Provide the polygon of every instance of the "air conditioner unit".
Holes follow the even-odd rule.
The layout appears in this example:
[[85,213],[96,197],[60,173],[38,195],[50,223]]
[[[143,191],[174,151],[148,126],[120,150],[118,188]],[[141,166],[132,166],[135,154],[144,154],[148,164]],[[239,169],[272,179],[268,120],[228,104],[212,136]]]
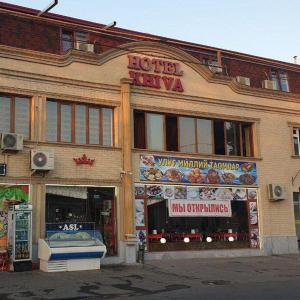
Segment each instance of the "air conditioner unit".
[[1,136],[1,149],[4,150],[11,150],[18,151],[23,149],[23,135],[11,133],[2,133]]
[[237,76],[236,78],[239,83],[245,85],[250,86],[250,78],[241,76]]
[[75,49],[82,51],[89,52],[94,52],[94,44],[87,43],[83,42],[76,42],[75,45]]
[[213,65],[209,65],[209,69],[214,73],[222,73],[222,67],[217,66]]
[[268,186],[268,190],[269,200],[271,201],[275,201],[287,199],[287,190],[285,186],[280,184],[269,184]]
[[44,171],[53,170],[54,168],[54,153],[53,151],[39,150],[31,150],[31,169],[34,170],[39,170]]
[[268,89],[277,90],[277,86],[275,81],[269,80],[263,80],[262,85],[262,87]]

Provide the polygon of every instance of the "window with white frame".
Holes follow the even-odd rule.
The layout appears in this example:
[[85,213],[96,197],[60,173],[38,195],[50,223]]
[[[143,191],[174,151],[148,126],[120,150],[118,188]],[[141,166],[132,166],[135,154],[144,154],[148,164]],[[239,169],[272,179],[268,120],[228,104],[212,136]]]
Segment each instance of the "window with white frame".
[[300,156],[300,128],[295,128],[293,129],[293,133],[294,149],[294,154]]

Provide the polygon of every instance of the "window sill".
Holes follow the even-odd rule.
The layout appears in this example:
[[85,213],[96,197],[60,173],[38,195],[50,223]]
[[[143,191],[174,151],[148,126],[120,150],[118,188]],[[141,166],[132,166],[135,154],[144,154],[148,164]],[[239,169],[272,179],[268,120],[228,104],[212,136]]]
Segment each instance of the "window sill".
[[296,159],[300,159],[300,155],[291,155],[291,158]]
[[235,160],[239,160],[243,161],[247,160],[252,161],[259,161],[263,159],[260,157],[247,157],[235,156],[221,155],[209,154],[193,153],[189,153],[173,151],[160,151],[145,149],[141,149],[133,148],[132,151],[134,153],[140,153],[140,152],[144,153],[148,153],[160,155],[169,155],[191,157],[198,157],[210,159],[218,159]]
[[79,148],[96,149],[109,150],[116,151],[120,151],[121,149],[120,147],[108,146],[98,145],[80,144],[76,144],[60,142],[37,142],[39,143],[32,141],[26,141],[24,142],[26,145],[43,146],[51,146],[58,147],[75,148]]

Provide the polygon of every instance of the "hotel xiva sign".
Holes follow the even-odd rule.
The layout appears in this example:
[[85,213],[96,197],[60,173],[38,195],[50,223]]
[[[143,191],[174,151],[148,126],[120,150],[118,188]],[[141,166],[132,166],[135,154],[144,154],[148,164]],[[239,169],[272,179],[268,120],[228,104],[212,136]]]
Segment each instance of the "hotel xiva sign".
[[161,59],[155,58],[144,57],[132,55],[128,55],[128,63],[129,75],[133,80],[133,85],[159,89],[164,88],[168,91],[179,92],[183,92],[184,90],[181,81],[179,77],[183,76],[183,72],[180,68],[180,64],[173,62]]

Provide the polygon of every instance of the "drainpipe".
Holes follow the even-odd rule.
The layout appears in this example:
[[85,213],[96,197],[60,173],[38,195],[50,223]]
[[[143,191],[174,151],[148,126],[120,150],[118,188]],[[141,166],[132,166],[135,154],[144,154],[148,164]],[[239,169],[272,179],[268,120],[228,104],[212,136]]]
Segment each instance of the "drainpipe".
[[46,13],[48,12],[54,7],[58,4],[58,0],[54,0],[52,3],[43,10],[38,13],[37,16],[41,16]]

